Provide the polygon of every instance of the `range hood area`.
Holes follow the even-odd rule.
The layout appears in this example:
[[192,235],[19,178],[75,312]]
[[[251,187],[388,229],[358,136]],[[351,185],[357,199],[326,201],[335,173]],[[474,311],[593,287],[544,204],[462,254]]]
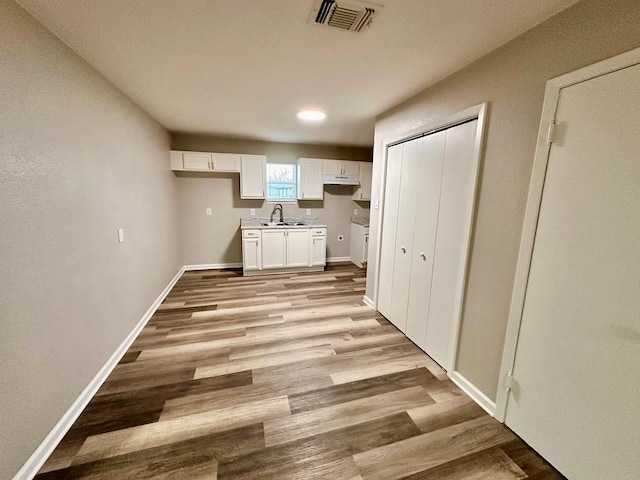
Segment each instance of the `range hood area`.
[[359,185],[359,177],[351,175],[329,175],[325,174],[323,177],[323,184],[342,185]]

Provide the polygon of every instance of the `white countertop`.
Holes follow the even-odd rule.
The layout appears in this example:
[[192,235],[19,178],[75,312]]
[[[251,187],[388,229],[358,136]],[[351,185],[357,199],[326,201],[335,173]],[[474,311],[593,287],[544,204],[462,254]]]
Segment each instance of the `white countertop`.
[[369,226],[369,217],[367,216],[352,216],[351,218],[351,222],[360,225],[367,227]]
[[322,224],[318,217],[304,217],[300,218],[292,217],[285,217],[284,220],[285,225],[280,224],[266,225],[265,224],[270,222],[270,218],[251,217],[241,219],[241,229],[262,229],[285,228],[301,229],[310,228],[327,228],[326,224]]

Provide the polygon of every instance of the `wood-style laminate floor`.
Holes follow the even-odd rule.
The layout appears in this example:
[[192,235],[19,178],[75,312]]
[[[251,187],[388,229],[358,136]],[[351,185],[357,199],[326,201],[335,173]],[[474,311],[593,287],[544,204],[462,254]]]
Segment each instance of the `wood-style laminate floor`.
[[538,479],[563,478],[504,426],[492,419],[448,380],[444,371],[375,311],[362,304],[366,272],[351,265],[329,267],[325,272],[242,278],[240,271],[201,271],[185,273],[36,477],[40,480],[51,479],[291,479]]

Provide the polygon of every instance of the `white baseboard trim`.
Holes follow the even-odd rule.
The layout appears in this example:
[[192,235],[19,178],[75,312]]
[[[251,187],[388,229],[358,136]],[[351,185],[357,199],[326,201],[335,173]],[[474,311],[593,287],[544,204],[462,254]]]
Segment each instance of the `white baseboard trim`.
[[37,473],[57,446],[101,386],[127,351],[136,338],[184,272],[186,267],[181,267],[177,273],[149,308],[137,324],[77,398],[13,478],[13,480],[31,480]]
[[373,310],[376,310],[374,302],[369,297],[365,295],[363,298],[363,303],[369,307]]
[[326,259],[326,263],[328,264],[330,263],[349,262],[351,261],[351,257],[350,256],[347,256],[343,257],[330,257]]
[[202,264],[186,265],[183,267],[184,271],[203,270],[221,269],[232,268],[242,268],[243,264],[241,263],[219,263],[217,264]]
[[454,383],[460,388],[472,399],[490,415],[494,417],[496,407],[496,403],[488,397],[474,385],[457,371],[454,371],[450,377],[453,383]]

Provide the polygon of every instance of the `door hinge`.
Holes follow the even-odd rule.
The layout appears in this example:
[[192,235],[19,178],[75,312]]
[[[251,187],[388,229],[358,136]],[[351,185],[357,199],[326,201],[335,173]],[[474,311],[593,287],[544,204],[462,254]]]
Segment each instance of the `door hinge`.
[[556,125],[553,121],[549,126],[547,137],[547,145],[549,146],[553,143],[555,142],[556,129]]
[[507,372],[506,376],[505,377],[505,390],[509,391],[512,389],[513,375],[511,372]]

